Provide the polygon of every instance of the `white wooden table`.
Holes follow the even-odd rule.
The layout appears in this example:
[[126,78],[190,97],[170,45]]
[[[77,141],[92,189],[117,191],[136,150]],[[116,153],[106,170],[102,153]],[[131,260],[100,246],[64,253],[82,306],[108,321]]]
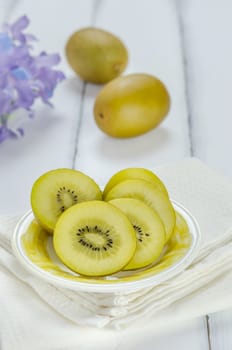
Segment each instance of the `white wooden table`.
[[[228,0],[189,0],[183,1],[163,0],[65,0],[0,0],[0,21],[13,20],[25,13],[31,18],[30,31],[40,39],[38,47],[49,52],[59,52],[63,59],[60,66],[67,75],[67,79],[56,91],[53,101],[56,108],[52,110],[38,104],[35,119],[25,124],[25,137],[15,141],[8,141],[0,145],[1,192],[0,213],[23,212],[29,208],[29,196],[32,183],[41,174],[49,169],[61,167],[73,167],[89,174],[99,183],[104,183],[113,173],[122,168],[130,166],[138,166],[151,168],[162,163],[171,162],[190,156],[198,157],[212,167],[231,177],[232,173],[232,164],[230,160],[230,152],[232,145],[231,131],[232,125],[231,110],[232,52],[232,2]],[[115,33],[125,42],[130,54],[128,72],[145,72],[155,75],[165,82],[171,94],[172,104],[169,116],[159,128],[137,138],[121,140],[107,137],[95,125],[92,112],[94,99],[100,87],[84,83],[72,73],[65,59],[64,46],[69,35],[80,27],[94,25]],[[232,350],[232,310],[227,310],[177,325],[174,329],[158,335],[154,333],[138,336],[133,344],[124,339],[115,349],[177,350],[181,349],[198,350]]]

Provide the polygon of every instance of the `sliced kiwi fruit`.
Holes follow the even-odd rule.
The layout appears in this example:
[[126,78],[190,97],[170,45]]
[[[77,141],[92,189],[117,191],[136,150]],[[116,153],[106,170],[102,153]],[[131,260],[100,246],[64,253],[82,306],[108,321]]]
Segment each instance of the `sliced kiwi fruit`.
[[135,253],[136,245],[136,236],[134,228],[124,213],[114,206],[103,201],[90,201],[75,205],[65,211],[59,218],[55,227],[53,238],[53,242],[55,250],[58,256],[64,264],[77,273],[88,276],[102,276],[111,274],[120,270],[126,265]]
[[167,195],[162,192],[159,187],[152,184],[147,181],[140,179],[131,179],[121,182],[115,186],[106,194],[105,199],[107,201],[118,198],[135,198],[143,201],[153,209],[157,212],[163,223],[165,228],[166,237],[166,241],[170,238],[173,232],[175,225],[176,218],[174,209]]
[[120,209],[128,218],[133,226],[136,233],[137,241],[137,247],[134,255],[128,264],[124,268],[124,270],[131,270],[144,267],[152,263],[160,256],[164,246],[165,242],[165,229],[163,224],[160,218],[156,212],[146,204],[140,200],[136,199],[128,198],[120,198],[109,201],[110,204],[114,205]]
[[62,168],[62,169],[51,170],[39,177],[32,186],[31,197],[31,206],[35,217],[44,229],[51,233],[52,233],[58,218],[67,208],[80,202],[92,200],[101,200],[102,194],[98,185],[88,176],[79,171],[71,169]]
[[127,168],[121,170],[113,175],[107,183],[104,189],[103,194],[103,198],[106,198],[105,197],[110,190],[116,185],[121,182],[125,180],[132,179],[142,179],[154,184],[154,185],[158,186],[161,191],[163,191],[168,197],[168,192],[165,186],[158,176],[155,174],[150,170],[143,168]]

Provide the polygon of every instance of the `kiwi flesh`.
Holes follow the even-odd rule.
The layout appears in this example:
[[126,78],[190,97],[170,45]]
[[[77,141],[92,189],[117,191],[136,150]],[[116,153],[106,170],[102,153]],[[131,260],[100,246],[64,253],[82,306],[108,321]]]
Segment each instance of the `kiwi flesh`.
[[71,206],[84,201],[95,200],[102,200],[102,194],[100,189],[93,179],[77,170],[62,168],[60,169],[52,170],[47,172],[38,178],[32,186],[31,195],[31,206],[35,217],[42,227],[48,232],[52,233],[58,218],[65,210]]
[[166,238],[166,242],[170,238],[173,232],[175,226],[176,218],[174,209],[171,202],[167,196],[159,189],[159,187],[152,184],[147,181],[140,179],[129,179],[131,180],[126,180],[120,183],[115,186],[106,194],[105,199],[106,201],[110,201],[117,198],[136,198],[143,201],[153,209],[157,212],[163,223],[165,228]]
[[103,199],[109,191],[111,189],[116,185],[121,182],[125,180],[132,179],[142,179],[154,184],[155,185],[159,187],[161,191],[163,191],[168,197],[168,192],[165,186],[158,176],[150,170],[149,169],[141,168],[126,168],[119,171],[113,175],[107,183],[104,189],[103,194]]
[[80,274],[88,276],[105,276],[121,270],[131,259],[135,252],[136,246],[136,236],[134,228],[127,217],[119,209],[112,205],[103,201],[90,201],[77,204],[66,210],[58,220],[54,231],[53,240],[54,248],[58,256],[63,263],[72,270]]
[[160,218],[155,211],[146,204],[138,199],[126,198],[120,198],[109,201],[110,204],[114,205],[120,209],[128,218],[133,226],[136,233],[137,241],[137,245],[136,250],[134,255],[128,264],[124,268],[124,270],[131,270],[144,267],[150,264],[159,258],[163,249],[165,242],[165,229],[163,224]]

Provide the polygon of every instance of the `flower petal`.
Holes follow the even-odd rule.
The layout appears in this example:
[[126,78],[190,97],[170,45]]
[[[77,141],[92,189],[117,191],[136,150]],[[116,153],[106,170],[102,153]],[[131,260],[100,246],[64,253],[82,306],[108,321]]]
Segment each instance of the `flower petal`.
[[29,24],[29,20],[27,16],[25,15],[21,17],[16,21],[16,22],[11,25],[11,31],[12,35],[15,40],[18,40],[23,43],[26,41],[25,35],[21,33]]
[[[60,62],[60,58],[59,54],[49,54],[42,52],[38,55],[33,55],[31,43],[37,39],[33,35],[24,33],[24,29],[28,26],[29,20],[27,16],[22,16],[16,22],[11,25],[7,24],[3,27],[3,31],[0,35],[0,142],[2,142],[7,138],[15,138],[23,135],[22,120],[26,117],[32,118],[34,114],[33,105],[37,98],[41,98],[41,101],[52,106],[50,99],[52,97],[57,84],[65,78],[65,75],[60,71],[52,68]],[[24,111],[21,115],[16,113]]]
[[13,44],[12,40],[8,35],[7,33],[0,33],[0,52],[6,52],[10,50],[13,46]]
[[58,64],[60,61],[60,56],[57,54],[49,54],[51,55],[44,53],[46,52],[43,52],[35,58],[35,64],[37,69],[40,69],[42,67],[51,67]]

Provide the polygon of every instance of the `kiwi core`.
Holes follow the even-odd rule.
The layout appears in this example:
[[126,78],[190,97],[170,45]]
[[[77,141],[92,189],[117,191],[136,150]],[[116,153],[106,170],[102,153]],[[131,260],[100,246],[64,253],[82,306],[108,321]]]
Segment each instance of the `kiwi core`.
[[147,233],[144,233],[141,227],[137,225],[134,224],[133,226],[135,230],[138,243],[139,242],[143,242],[143,241],[145,237],[149,237],[150,235],[150,234],[146,232]]
[[60,207],[60,211],[62,212],[66,209],[75,204],[78,202],[78,197],[74,190],[70,190],[64,186],[62,187],[60,187],[56,194],[56,200]]
[[106,251],[111,248],[113,247],[113,241],[111,237],[110,239],[110,230],[102,231],[97,225],[92,227],[87,225],[77,230],[79,231],[76,234],[78,238],[78,243],[82,245],[82,246],[92,250],[93,251]]

